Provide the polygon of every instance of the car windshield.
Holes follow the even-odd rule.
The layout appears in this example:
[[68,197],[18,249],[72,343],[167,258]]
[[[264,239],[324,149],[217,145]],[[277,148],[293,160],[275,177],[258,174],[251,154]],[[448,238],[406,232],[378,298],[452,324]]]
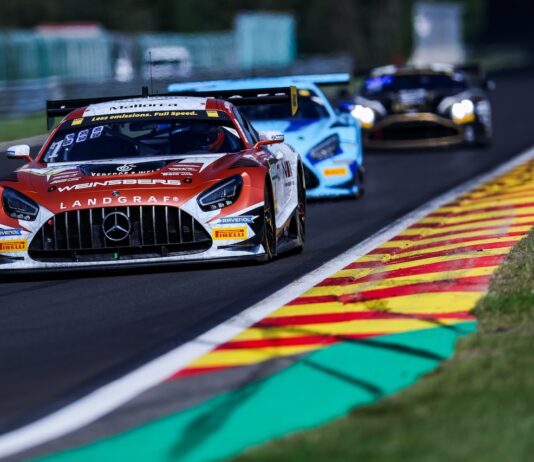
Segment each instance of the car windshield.
[[302,120],[327,118],[329,115],[323,100],[313,92],[309,90],[299,89],[298,110],[295,116],[291,116],[291,111],[288,105],[280,104],[272,104],[252,106],[246,106],[240,107],[240,111],[246,115],[249,119],[254,121],[267,120],[277,120],[298,119]]
[[431,91],[436,90],[465,90],[467,87],[464,77],[457,73],[450,76],[446,74],[423,74],[401,75],[386,75],[370,77],[365,80],[363,87],[363,94],[369,95],[373,95],[390,92],[397,92],[403,90],[409,90],[422,89]]
[[152,121],[140,120],[126,122],[84,125],[73,127],[75,121],[67,128],[58,130],[42,159],[46,163],[99,160],[144,157],[155,157],[171,155],[186,155],[236,152],[244,149],[244,144],[230,121],[179,120],[177,119]]

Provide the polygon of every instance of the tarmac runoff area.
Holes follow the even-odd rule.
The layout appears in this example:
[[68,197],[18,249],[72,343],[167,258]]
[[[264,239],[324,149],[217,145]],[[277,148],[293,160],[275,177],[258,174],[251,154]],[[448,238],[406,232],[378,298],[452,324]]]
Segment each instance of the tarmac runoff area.
[[[56,430],[73,431],[95,421],[70,440],[71,450],[54,453],[54,443],[49,443],[44,461],[149,460],[207,461],[231,457],[249,447],[292,432],[324,424],[358,406],[369,403],[407,387],[453,354],[456,339],[476,330],[476,322],[470,312],[487,290],[490,278],[512,248],[534,225],[534,148],[493,172],[474,180],[434,200],[330,262],[214,329],[54,414],[0,438],[0,454],[5,455],[33,441],[34,445],[61,436]],[[229,389],[215,394],[209,385],[224,377]],[[175,410],[162,415],[160,404],[174,396]],[[190,390],[196,390],[197,403],[181,399]],[[109,438],[109,427],[126,429]]]

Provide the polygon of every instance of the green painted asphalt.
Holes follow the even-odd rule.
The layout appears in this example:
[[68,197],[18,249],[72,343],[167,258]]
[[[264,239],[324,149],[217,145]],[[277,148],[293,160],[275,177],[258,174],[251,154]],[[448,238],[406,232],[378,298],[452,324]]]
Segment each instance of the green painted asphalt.
[[148,461],[157,462],[170,461],[191,462],[220,460],[233,456],[252,446],[300,430],[321,425],[344,415],[356,406],[367,404],[398,391],[412,384],[422,375],[435,369],[441,361],[452,356],[457,338],[477,330],[475,321],[455,325],[358,340],[348,340],[311,353],[283,371],[260,381],[220,395],[197,406],[143,425],[132,430],[79,448],[41,458],[40,462]]

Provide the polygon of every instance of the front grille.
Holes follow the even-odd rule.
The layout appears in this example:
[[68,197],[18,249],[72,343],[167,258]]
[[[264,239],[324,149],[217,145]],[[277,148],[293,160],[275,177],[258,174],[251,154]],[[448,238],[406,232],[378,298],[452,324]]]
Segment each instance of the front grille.
[[[212,244],[211,236],[193,217],[179,208],[166,206],[128,206],[80,210],[64,212],[53,217],[47,221],[33,239],[29,247],[29,255],[33,260],[56,262],[74,262],[166,257],[201,252],[210,248]],[[120,240],[116,240],[118,236],[111,235],[113,241],[104,233],[103,224],[106,217],[115,212],[128,216],[130,224],[130,232]]]
[[316,175],[305,165],[304,164],[304,169],[305,183],[306,189],[309,190],[314,189],[318,187],[320,183]]
[[437,139],[458,136],[460,132],[456,129],[433,122],[427,121],[421,121],[419,122],[399,122],[388,125],[380,129],[377,129],[371,132],[369,138],[374,141],[393,141],[414,140]]

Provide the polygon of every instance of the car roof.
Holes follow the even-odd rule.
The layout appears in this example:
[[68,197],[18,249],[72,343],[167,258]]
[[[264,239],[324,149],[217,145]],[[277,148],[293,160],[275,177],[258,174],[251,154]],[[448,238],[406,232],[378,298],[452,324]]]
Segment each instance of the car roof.
[[[212,109],[221,109],[223,106],[222,101],[211,98],[201,97],[177,96],[150,96],[121,100],[117,100],[101,103],[91,104],[84,108],[81,115],[78,110],[70,117],[83,117],[98,116],[139,112],[148,111],[185,111],[206,110],[207,104]],[[213,102],[208,104],[208,98]]]
[[372,69],[369,74],[375,77],[386,75],[409,75],[432,74],[451,75],[460,71],[453,66],[453,65],[437,63],[432,64],[396,66],[394,65],[385,66]]

